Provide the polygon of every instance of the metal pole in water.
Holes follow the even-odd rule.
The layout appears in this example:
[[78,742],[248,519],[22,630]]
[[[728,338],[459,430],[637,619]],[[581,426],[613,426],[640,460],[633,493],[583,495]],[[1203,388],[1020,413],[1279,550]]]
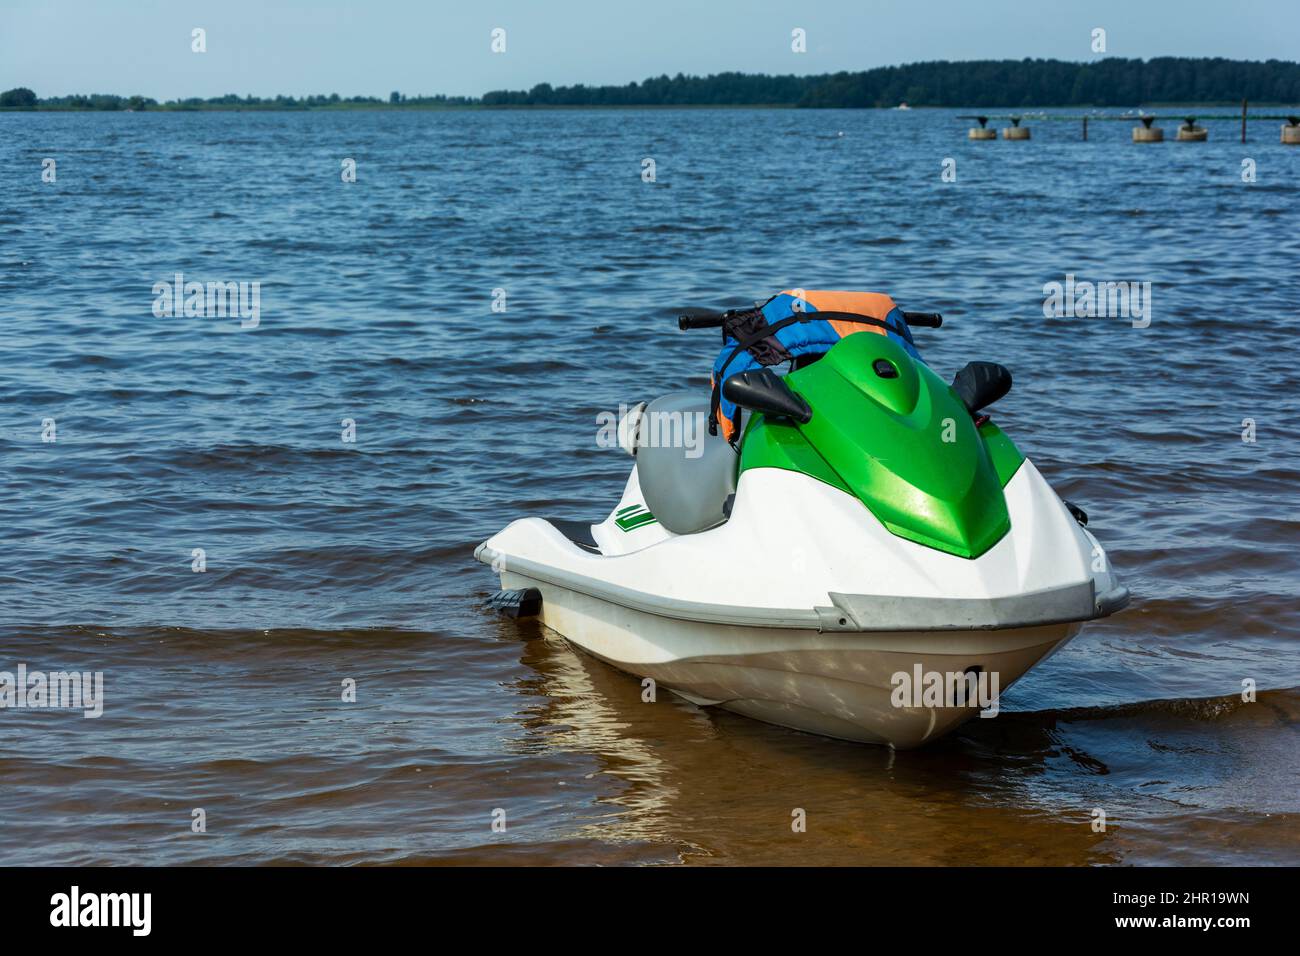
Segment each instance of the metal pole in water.
[[1241,127],[1241,143],[1246,144],[1247,115],[1247,100],[1243,97],[1242,104]]
[[1083,141],[1087,141],[1088,137],[1088,119],[1085,115],[1082,120],[1082,137]]

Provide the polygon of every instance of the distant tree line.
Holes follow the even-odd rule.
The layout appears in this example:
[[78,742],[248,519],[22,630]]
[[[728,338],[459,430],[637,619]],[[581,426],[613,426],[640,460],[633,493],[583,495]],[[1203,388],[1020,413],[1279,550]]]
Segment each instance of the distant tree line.
[[1159,103],[1230,103],[1245,98],[1258,103],[1300,104],[1300,63],[1275,60],[1264,62],[1208,58],[1161,57],[1150,60],[1107,58],[1088,63],[1038,59],[916,63],[816,78],[797,105],[809,107],[890,107],[904,101],[913,106],[1019,107],[1028,106],[1088,106],[1109,107]]
[[345,98],[336,93],[297,97],[281,95],[273,97],[240,96],[236,94],[207,98],[192,97],[159,103],[155,98],[106,94],[75,94],[59,97],[38,98],[30,89],[19,88],[0,93],[0,109],[41,110],[161,110],[176,111],[199,110],[303,110],[329,108],[369,107],[391,105],[425,107],[478,106],[481,102],[478,98],[439,95],[410,97],[395,92],[388,100],[375,97],[357,96]]
[[1275,60],[1261,62],[1203,58],[1162,57],[1150,60],[1106,58],[1086,64],[1043,59],[927,62],[808,77],[724,73],[706,77],[664,76],[622,86],[585,86],[555,87],[542,83],[527,91],[494,91],[483,95],[482,104],[490,106],[681,106],[781,105],[814,108],[868,108],[900,105],[943,107],[1126,106],[1155,103],[1233,103],[1243,98],[1262,103],[1300,104],[1300,63]]
[[1276,60],[1263,62],[1208,58],[1159,57],[1150,60],[1107,58],[1085,63],[1037,59],[926,62],[817,76],[748,74],[729,72],[707,76],[667,75],[621,85],[556,87],[544,82],[526,91],[491,91],[480,98],[457,96],[408,96],[394,90],[387,98],[330,95],[258,97],[229,94],[220,97],[176,99],[162,103],[148,97],[101,94],[40,98],[30,89],[19,88],[0,93],[0,109],[135,110],[265,109],[288,110],[366,108],[704,106],[779,106],[817,108],[893,107],[903,102],[913,106],[962,107],[1087,106],[1108,107],[1163,103],[1233,103],[1245,97],[1255,103],[1300,104],[1300,63]]
[[550,83],[538,84],[528,91],[492,91],[481,97],[484,106],[792,106],[801,105],[816,85],[830,77],[777,76],[727,72],[703,77],[678,74],[674,77],[662,76],[619,86],[590,86],[582,85],[553,87]]

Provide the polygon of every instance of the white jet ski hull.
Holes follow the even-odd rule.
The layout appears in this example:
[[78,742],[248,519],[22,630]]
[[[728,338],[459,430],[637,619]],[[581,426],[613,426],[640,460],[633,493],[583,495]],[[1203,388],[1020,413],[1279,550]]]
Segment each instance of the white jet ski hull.
[[[1076,521],[1028,460],[1004,488],[1012,529],[992,550],[972,561],[893,536],[855,498],[800,473],[768,468],[745,471],[730,521],[709,531],[677,536],[652,524],[627,520],[641,499],[635,467],[619,504],[583,548],[541,518],[519,519],[477,548],[476,557],[499,572],[503,589],[538,589],[541,623],[584,651],[701,705],[714,705],[771,723],[837,738],[911,748],[936,739],[981,712],[978,704],[929,706],[914,696],[898,700],[898,675],[983,673],[999,694],[1078,632],[1083,621],[1111,613],[1128,600],[1099,544]],[[782,521],[758,520],[778,513]]]
[[636,677],[653,679],[658,689],[668,689],[699,705],[714,705],[759,720],[824,736],[909,749],[944,735],[979,713],[976,707],[894,706],[892,676],[899,672],[962,673],[975,666],[998,675],[1000,692],[1079,631],[1079,623],[1006,630],[845,633],[822,633],[807,629],[761,628],[677,620],[629,608],[507,571],[502,576],[503,588],[537,588],[542,594],[540,622],[588,653]]

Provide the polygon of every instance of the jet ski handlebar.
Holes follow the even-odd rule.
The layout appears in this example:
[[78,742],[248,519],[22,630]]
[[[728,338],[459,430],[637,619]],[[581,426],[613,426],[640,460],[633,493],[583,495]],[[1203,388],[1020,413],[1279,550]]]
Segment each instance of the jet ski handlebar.
[[[709,313],[688,315],[684,314],[678,317],[679,329],[683,331],[694,329],[712,329],[721,328],[725,320],[732,312],[713,314]],[[938,328],[942,326],[942,316],[938,313],[916,312],[903,312],[902,314],[909,327],[918,328]]]
[[701,315],[679,315],[678,320],[679,329],[683,331],[692,329],[711,328],[721,328],[726,317],[722,314],[705,314]]

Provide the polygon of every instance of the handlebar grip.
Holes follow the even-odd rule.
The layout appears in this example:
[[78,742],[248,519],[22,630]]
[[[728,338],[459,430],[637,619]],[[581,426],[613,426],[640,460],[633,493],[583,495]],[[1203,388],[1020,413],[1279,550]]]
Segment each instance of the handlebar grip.
[[[724,322],[725,315],[715,314],[705,314],[701,315],[680,315],[678,319],[679,329],[683,331],[692,329],[721,328]],[[938,328],[942,326],[942,316],[938,313],[912,312],[904,312],[903,317],[910,327],[919,327]]]

